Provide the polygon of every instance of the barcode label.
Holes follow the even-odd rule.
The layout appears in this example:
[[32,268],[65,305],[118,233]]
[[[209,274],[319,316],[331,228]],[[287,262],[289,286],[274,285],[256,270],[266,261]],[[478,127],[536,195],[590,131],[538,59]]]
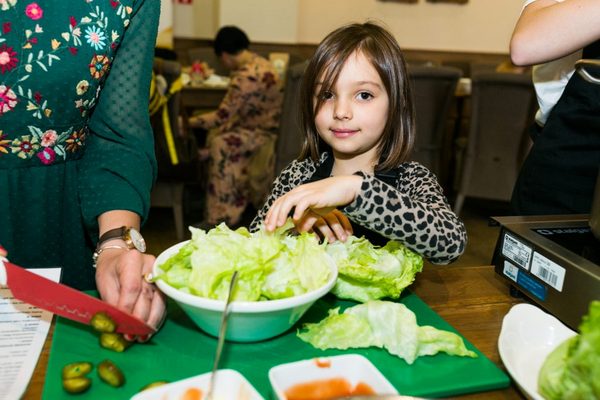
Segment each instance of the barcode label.
[[556,263],[537,252],[534,252],[531,265],[531,273],[536,276],[541,280],[554,288],[560,292],[562,292],[566,270]]
[[528,270],[532,252],[532,248],[505,232],[502,250],[502,254],[522,268]]

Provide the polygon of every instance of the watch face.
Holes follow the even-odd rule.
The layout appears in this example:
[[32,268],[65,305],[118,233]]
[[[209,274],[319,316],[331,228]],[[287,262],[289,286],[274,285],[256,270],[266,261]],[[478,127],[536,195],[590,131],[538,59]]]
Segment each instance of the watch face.
[[146,251],[146,246],[145,241],[141,235],[138,231],[132,228],[129,231],[129,235],[132,243],[134,247],[142,253]]

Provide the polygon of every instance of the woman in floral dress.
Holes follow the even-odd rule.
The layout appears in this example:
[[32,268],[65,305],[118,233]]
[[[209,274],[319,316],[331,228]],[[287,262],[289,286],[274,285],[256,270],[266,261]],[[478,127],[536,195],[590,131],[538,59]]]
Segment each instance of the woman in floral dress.
[[104,299],[125,309],[156,326],[164,316],[164,300],[152,286],[141,279],[142,274],[150,270],[155,257],[128,248],[120,239],[112,240],[97,259],[97,269],[93,268],[92,255],[99,235],[122,226],[138,229],[148,212],[150,191],[156,171],[151,128],[148,115],[148,97],[154,47],[160,9],[159,0],[74,0],[68,1],[28,0],[0,0],[0,243],[8,252],[8,258],[14,263],[29,268],[61,266],[62,282],[78,289],[97,288]]

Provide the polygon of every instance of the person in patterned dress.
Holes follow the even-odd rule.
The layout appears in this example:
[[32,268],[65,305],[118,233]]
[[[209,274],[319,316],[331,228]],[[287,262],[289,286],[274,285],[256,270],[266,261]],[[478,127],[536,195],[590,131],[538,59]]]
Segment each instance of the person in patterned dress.
[[[259,206],[264,200],[273,178],[274,158],[274,146],[283,97],[277,72],[269,61],[248,50],[249,40],[245,33],[237,27],[225,26],[219,30],[215,38],[214,47],[215,52],[225,66],[232,71],[228,90],[217,110],[190,118],[190,126],[205,129],[218,128],[216,134],[210,137],[206,152],[209,158],[208,186],[206,197],[206,220],[202,226],[207,228],[225,221],[230,227],[238,224],[245,209],[251,202]],[[262,162],[262,167],[258,167],[252,162]]]
[[116,228],[124,227],[138,229],[149,212],[150,192],[156,172],[152,133],[148,112],[149,90],[154,48],[160,10],[160,0],[73,0],[69,1],[23,0],[0,0],[0,243],[6,250],[12,263],[29,268],[62,267],[61,282],[77,289],[97,289],[104,300],[130,312],[156,327],[164,319],[165,301],[154,287],[141,277],[152,269],[154,257],[128,247],[123,240],[116,238],[108,241],[98,257],[95,270],[92,256],[100,236]]
[[415,134],[413,105],[408,74],[400,47],[391,34],[379,25],[367,23],[343,26],[332,32],[321,42],[306,69],[301,88],[300,106],[302,113],[301,123],[306,138],[300,156],[284,169],[275,181],[272,192],[250,226],[252,232],[263,225],[268,232],[285,224],[291,214],[298,231],[314,231],[330,242],[347,239],[349,235],[364,236],[376,245],[383,245],[389,240],[396,240],[435,263],[446,264],[458,258],[464,251],[467,239],[464,225],[451,209],[434,174],[418,163],[408,161]]

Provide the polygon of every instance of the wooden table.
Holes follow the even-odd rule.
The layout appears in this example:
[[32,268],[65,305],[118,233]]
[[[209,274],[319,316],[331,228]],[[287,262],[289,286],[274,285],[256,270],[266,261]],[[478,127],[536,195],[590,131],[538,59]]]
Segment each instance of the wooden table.
[[[459,267],[426,265],[423,272],[418,276],[412,289],[417,295],[500,368],[504,369],[498,353],[497,342],[503,318],[510,308],[521,301],[510,296],[508,284],[497,275],[491,266]],[[28,400],[37,400],[41,398],[52,337],[53,327],[52,327],[31,381],[23,399]],[[513,385],[507,389],[456,397],[467,400],[497,400],[526,399]]]
[[181,104],[184,111],[188,116],[192,115],[194,110],[203,109],[216,109],[224,97],[227,90],[227,87],[212,87],[187,85],[182,88],[181,93]]

